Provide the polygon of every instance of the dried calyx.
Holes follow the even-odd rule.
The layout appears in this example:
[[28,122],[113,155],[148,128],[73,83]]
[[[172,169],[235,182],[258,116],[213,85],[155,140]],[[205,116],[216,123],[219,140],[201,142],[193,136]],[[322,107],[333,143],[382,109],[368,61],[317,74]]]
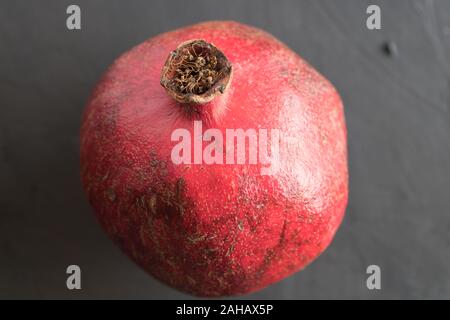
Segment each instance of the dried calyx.
[[232,67],[225,55],[215,46],[203,40],[190,40],[183,43],[175,50],[170,54],[163,68],[161,75],[161,84],[174,99],[179,102],[184,103],[203,104],[209,102],[218,95],[224,93],[231,81],[232,73]]

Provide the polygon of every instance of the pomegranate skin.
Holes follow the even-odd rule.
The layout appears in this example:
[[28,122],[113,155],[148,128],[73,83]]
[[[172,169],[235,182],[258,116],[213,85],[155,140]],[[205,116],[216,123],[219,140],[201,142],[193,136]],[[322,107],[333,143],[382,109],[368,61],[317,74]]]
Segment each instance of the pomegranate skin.
[[[301,58],[271,35],[258,29],[234,22],[215,21],[202,23],[162,34],[140,44],[118,58],[101,79],[91,96],[84,112],[81,130],[81,176],[83,186],[101,224],[108,234],[130,258],[150,274],[166,284],[190,294],[212,297],[245,294],[261,289],[301,269],[321,254],[330,243],[342,220],[347,202],[348,187],[346,131],[342,102],[336,90],[327,80]],[[216,128],[225,134],[226,129],[277,129],[281,132],[279,167],[273,175],[261,175],[261,164],[174,164],[171,159],[171,151],[176,142],[171,141],[171,133],[178,128],[186,128],[192,134],[194,120],[202,120],[203,129]],[[161,70],[170,52],[189,39],[204,39],[219,48],[233,65],[233,78],[227,91],[192,113],[171,98],[160,84]]]

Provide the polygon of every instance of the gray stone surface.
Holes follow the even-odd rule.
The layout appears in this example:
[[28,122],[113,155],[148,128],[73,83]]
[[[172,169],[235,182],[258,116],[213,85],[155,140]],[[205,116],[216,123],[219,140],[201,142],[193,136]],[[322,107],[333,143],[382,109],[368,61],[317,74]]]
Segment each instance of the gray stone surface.
[[[29,1],[20,0],[0,2],[0,298],[184,298],[188,297],[161,284],[142,272],[109,241],[96,222],[79,185],[78,134],[81,113],[91,89],[106,67],[122,52],[151,36],[186,24],[213,19],[233,19],[266,29],[303,56],[335,84],[344,99],[349,137],[350,199],[346,217],[332,245],[323,255],[305,270],[248,298],[294,299],[299,298],[450,298],[450,2],[445,0],[355,1],[271,1],[267,0],[223,1],[105,1]],[[71,263],[82,267],[82,291],[75,292],[65,289],[65,268]],[[71,3],[80,4],[82,11],[82,30],[74,33],[65,28],[66,8]],[[382,291],[369,291],[365,286],[365,269],[370,263],[382,267]],[[382,7],[382,30],[370,31],[365,27],[366,9],[372,2]],[[385,42],[394,43],[396,54],[386,55]]]

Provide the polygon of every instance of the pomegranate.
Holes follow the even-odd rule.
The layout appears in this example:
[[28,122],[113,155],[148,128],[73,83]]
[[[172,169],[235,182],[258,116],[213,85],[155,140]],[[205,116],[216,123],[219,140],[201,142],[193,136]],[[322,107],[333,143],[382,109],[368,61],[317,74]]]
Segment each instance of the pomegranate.
[[[282,43],[266,32],[243,24],[217,21],[201,23],[159,35],[135,47],[116,60],[97,85],[84,112],[81,130],[81,176],[85,191],[103,228],[129,257],[150,274],[168,285],[191,294],[208,297],[244,294],[263,288],[303,268],[325,250],[330,243],[343,217],[347,201],[348,186],[346,132],[342,102],[335,88],[311,66]],[[250,145],[256,141],[257,149]]]

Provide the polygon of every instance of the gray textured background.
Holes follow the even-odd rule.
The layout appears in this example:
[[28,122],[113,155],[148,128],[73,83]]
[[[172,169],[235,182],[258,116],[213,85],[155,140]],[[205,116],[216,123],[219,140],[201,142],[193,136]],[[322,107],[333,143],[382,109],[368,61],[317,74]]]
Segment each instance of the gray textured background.
[[[350,199],[346,217],[331,247],[308,269],[247,298],[450,298],[450,1],[360,1],[268,1],[136,1],[0,1],[0,298],[188,298],[145,275],[109,241],[96,222],[80,187],[79,176],[78,132],[81,112],[93,85],[113,59],[132,46],[158,33],[191,23],[214,19],[233,19],[266,29],[303,56],[335,84],[344,99],[349,136]],[[82,291],[75,292],[65,289],[65,268],[71,263],[82,267]],[[66,7],[72,3],[80,4],[82,11],[82,31],[68,31],[65,25]],[[382,7],[382,31],[370,31],[365,28],[366,8],[373,2]],[[382,291],[367,291],[365,269],[370,264],[378,264],[382,269]],[[382,49],[384,41],[394,41],[398,49],[398,56],[387,56]]]

